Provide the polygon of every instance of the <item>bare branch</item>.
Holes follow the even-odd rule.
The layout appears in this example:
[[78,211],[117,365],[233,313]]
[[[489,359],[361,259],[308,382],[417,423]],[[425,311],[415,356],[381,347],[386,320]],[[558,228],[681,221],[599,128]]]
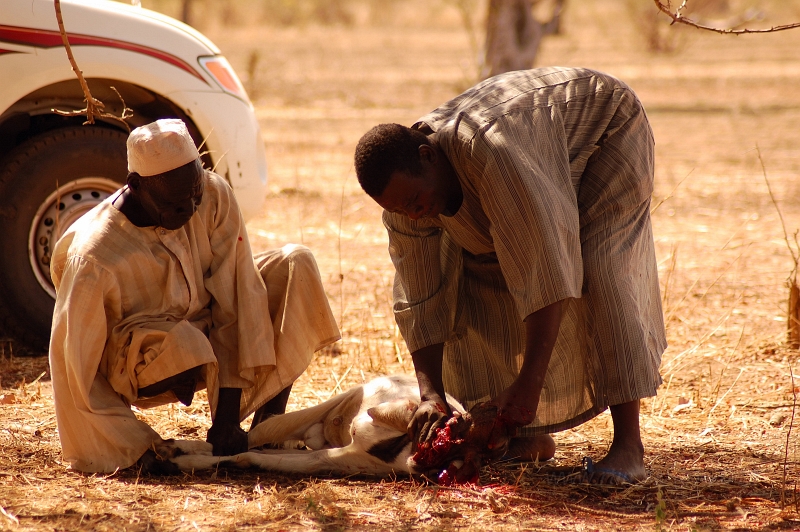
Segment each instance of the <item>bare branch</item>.
[[96,116],[115,120],[121,123],[130,131],[130,127],[125,120],[133,115],[133,110],[126,106],[124,100],[118,91],[113,87],[111,87],[121,99],[123,108],[121,115],[119,117],[110,113],[103,112],[105,106],[103,102],[93,97],[81,70],[79,68],[73,54],[64,25],[60,0],[54,0],[54,4],[57,22],[62,39],[68,58],[73,70],[77,77],[85,97],[86,108],[80,110],[64,111],[53,109],[51,111],[62,116],[77,116],[86,115],[87,119],[84,125],[89,124],[94,124]]
[[661,0],[653,0],[659,10],[668,16],[672,19],[672,24],[679,23],[700,29],[722,34],[730,34],[734,35],[747,34],[756,34],[769,33],[796,28],[800,28],[800,22],[776,26],[770,28],[758,29],[753,29],[745,28],[741,29],[725,28],[718,28],[702,24],[695,21],[682,15],[681,11],[686,7],[688,0],[683,0],[682,3],[673,13],[670,0],[667,0],[666,6]]
[[60,0],[54,0],[54,5],[56,13],[56,17],[64,46],[69,60],[73,70],[78,78],[80,84],[85,96],[87,105],[86,110],[74,112],[74,114],[86,114],[87,118],[87,123],[94,124],[94,116],[103,110],[104,104],[92,96],[86,81],[81,70],[79,69],[71,49],[63,21]]
[[798,268],[798,263],[800,263],[800,250],[796,250],[791,244],[785,222],[778,204],[772,190],[768,179],[764,162],[759,148],[756,144],[756,150],[759,161],[761,165],[763,174],[770,198],[777,211],[782,227],[785,241],[794,262],[794,268],[789,277],[793,277]]

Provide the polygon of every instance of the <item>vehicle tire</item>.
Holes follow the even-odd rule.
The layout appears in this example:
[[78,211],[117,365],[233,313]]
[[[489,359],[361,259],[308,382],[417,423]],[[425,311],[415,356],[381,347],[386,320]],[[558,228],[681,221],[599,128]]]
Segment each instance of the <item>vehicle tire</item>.
[[48,349],[55,294],[50,276],[49,261],[55,242],[74,221],[119,188],[127,177],[126,146],[127,133],[113,129],[90,125],[53,130],[32,138],[17,147],[4,159],[0,174],[0,302],[0,335],[14,340],[17,351],[38,354],[46,353]]

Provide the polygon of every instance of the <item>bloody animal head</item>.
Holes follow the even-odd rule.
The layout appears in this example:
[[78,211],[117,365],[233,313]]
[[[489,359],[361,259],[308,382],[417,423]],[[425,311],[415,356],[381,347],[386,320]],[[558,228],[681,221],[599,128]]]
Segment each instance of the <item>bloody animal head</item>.
[[[446,485],[458,483],[477,482],[481,464],[498,458],[504,454],[508,446],[508,442],[514,431],[504,421],[498,414],[498,406],[487,403],[481,403],[476,405],[465,414],[456,413],[446,424],[444,428],[438,429],[436,439],[418,446],[411,460],[415,463],[414,469],[418,471],[439,471],[439,482]],[[457,465],[463,461],[463,465]]]

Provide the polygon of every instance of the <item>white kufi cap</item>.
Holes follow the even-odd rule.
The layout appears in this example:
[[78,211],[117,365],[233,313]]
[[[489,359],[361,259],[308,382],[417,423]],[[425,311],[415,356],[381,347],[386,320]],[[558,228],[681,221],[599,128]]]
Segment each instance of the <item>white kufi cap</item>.
[[198,151],[183,121],[179,119],[161,119],[133,130],[127,139],[128,171],[137,173],[141,176],[151,176],[168,172],[193,161],[199,157]]

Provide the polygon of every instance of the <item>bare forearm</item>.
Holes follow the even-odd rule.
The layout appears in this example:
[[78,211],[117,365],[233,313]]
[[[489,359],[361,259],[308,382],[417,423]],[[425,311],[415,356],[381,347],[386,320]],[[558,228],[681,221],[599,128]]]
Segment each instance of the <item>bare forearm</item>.
[[218,403],[213,422],[216,425],[239,425],[239,415],[242,390],[238,388],[220,388]]
[[562,317],[562,302],[560,301],[541,309],[527,316],[524,322],[526,338],[526,346],[523,361],[518,380],[529,388],[531,395],[535,396],[537,402],[542,389],[547,368],[557,339]]
[[411,354],[419,386],[422,401],[439,398],[444,402],[445,394],[442,376],[443,348],[443,344],[435,344],[416,351]]
[[447,420],[452,414],[451,410],[446,400],[442,377],[443,344],[436,344],[413,352],[412,357],[420,391],[421,402],[408,426],[408,432],[413,442],[427,442],[436,437],[440,428],[444,427]]
[[524,321],[526,340],[526,345],[520,374],[509,387],[491,401],[499,407],[499,418],[503,421],[500,425],[502,429],[497,437],[501,439],[509,437],[514,428],[524,426],[534,421],[545,377],[554,346],[557,339],[562,317],[562,303],[558,302],[541,309],[527,316]]
[[239,415],[242,390],[237,388],[220,388],[217,406],[212,424],[207,434],[207,441],[213,445],[213,454],[218,456],[227,455],[232,455],[247,451],[248,446],[247,433],[241,429]]

